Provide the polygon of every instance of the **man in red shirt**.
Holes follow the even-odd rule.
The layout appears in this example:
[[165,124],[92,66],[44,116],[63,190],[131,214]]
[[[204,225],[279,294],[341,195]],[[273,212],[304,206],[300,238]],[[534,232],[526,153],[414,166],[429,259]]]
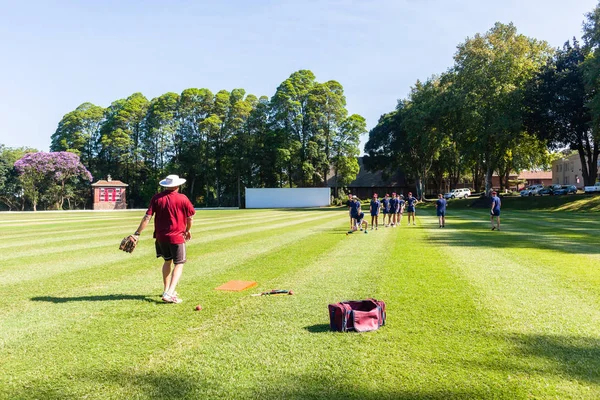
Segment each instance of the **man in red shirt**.
[[158,183],[166,189],[153,197],[147,211],[134,235],[139,236],[154,214],[154,235],[157,258],[161,257],[165,260],[162,268],[164,288],[162,299],[165,302],[178,304],[182,302],[175,290],[182,273],[183,266],[186,261],[186,251],[185,242],[191,239],[191,230],[195,210],[189,199],[183,194],[179,192],[179,186],[187,181],[176,175],[170,175]]

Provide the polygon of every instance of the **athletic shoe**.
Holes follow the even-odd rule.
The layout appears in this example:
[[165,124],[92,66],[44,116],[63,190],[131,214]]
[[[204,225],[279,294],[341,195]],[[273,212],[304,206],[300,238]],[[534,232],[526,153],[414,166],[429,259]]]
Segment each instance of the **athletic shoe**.
[[413,223],[414,226],[416,226],[416,223]]
[[169,294],[165,292],[162,297],[163,302],[169,303],[173,303],[177,304],[182,302],[182,299],[179,298],[176,292],[172,295],[169,295]]
[[492,230],[493,232],[496,228],[497,227],[492,227],[491,231]]
[[442,225],[439,225],[439,228],[442,228]]
[[378,230],[378,227],[375,227],[375,230]]
[[183,300],[176,295],[172,295],[174,296],[171,296],[171,303],[178,304],[183,302]]

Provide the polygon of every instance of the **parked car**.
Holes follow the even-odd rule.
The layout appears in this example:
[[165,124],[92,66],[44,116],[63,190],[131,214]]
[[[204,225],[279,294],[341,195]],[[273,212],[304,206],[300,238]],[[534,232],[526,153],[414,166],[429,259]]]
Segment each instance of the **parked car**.
[[452,189],[449,193],[445,193],[444,198],[448,199],[463,198],[468,198],[471,194],[471,193],[470,189],[466,188],[462,188],[458,189]]
[[564,186],[561,187],[561,188],[553,190],[553,195],[565,195],[569,192],[567,192],[567,188]]
[[520,195],[523,196],[532,196],[538,194],[540,190],[544,188],[544,186],[540,184],[536,184],[529,186],[524,189],[520,191]]
[[538,193],[540,196],[547,195],[554,195],[556,191],[558,191],[562,189],[561,185],[559,185],[555,184],[555,185],[548,186],[538,191]]
[[[531,186],[530,187],[526,187],[526,188],[520,191],[520,196],[533,196],[535,191],[539,190],[541,188],[539,188]],[[543,189],[543,186],[542,187]]]
[[578,189],[577,188],[575,185],[566,185],[562,187],[565,188],[567,192],[566,194],[577,194]]
[[600,193],[600,182],[598,182],[593,186],[585,186],[584,188],[584,192],[587,193]]

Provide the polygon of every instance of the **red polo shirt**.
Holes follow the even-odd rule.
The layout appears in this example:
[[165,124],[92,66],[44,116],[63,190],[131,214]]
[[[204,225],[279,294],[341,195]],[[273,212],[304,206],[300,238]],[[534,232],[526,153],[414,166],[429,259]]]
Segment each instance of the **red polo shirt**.
[[174,244],[178,244],[185,243],[184,233],[186,229],[187,218],[194,215],[195,211],[193,205],[185,195],[175,191],[163,191],[153,197],[146,213],[148,215],[155,215],[154,224],[155,227],[154,236],[158,241]]

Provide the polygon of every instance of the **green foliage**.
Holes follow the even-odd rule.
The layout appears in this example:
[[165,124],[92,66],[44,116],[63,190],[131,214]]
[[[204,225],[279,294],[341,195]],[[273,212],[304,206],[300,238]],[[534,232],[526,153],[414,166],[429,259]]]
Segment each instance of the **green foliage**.
[[143,206],[157,190],[157,182],[167,174],[176,173],[186,177],[188,183],[183,190],[193,199],[201,199],[200,206],[237,206],[243,187],[326,186],[332,167],[340,182],[349,183],[357,174],[360,135],[366,131],[366,121],[358,115],[348,116],[342,85],[334,80],[319,84],[311,71],[301,69],[280,84],[272,99],[265,96],[258,98],[242,89],[224,90],[214,93],[207,89],[189,88],[179,94],[167,93],[149,101],[140,92],[116,101],[105,109],[86,103],[64,116],[52,138],[52,149],[56,151],[68,150],[80,155],[84,163],[96,177],[110,175],[129,184],[128,198],[130,206]]
[[582,161],[582,173],[584,184],[591,185],[596,181],[598,156],[600,152],[598,130],[593,127],[593,112],[590,106],[592,102],[592,94],[586,86],[586,49],[581,47],[575,39],[573,43],[567,42],[562,49],[558,49],[553,57],[527,85],[525,104],[527,112],[525,122],[528,130],[545,142],[552,148],[560,149],[566,146],[578,152]]
[[25,198],[23,195],[23,188],[18,176],[19,174],[14,166],[15,162],[28,153],[36,152],[38,150],[26,147],[16,148],[10,148],[0,143],[0,203],[9,210],[13,210],[24,209],[25,205]]

